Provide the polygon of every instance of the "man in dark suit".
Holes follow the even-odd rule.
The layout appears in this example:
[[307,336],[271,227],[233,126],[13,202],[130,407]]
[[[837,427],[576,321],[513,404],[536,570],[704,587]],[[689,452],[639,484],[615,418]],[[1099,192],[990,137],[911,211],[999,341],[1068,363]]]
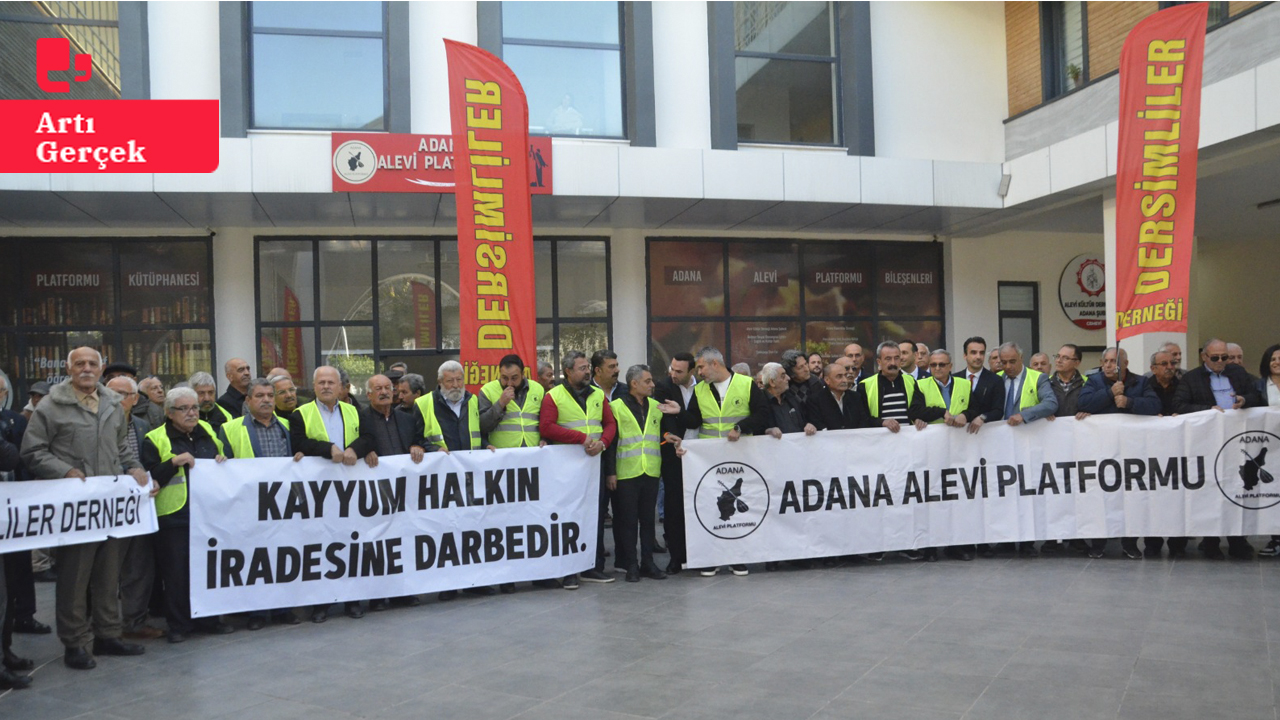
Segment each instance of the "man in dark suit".
[[806,418],[819,430],[860,428],[866,424],[865,410],[862,403],[849,389],[850,378],[843,365],[834,363],[824,367],[823,376],[825,387],[816,389],[809,395],[806,405]]
[[[1224,341],[1214,338],[1206,343],[1201,353],[1202,365],[1186,372],[1178,384],[1174,402],[1177,413],[1182,414],[1212,410],[1221,412],[1231,409],[1239,409],[1261,404],[1257,397],[1256,388],[1249,374],[1243,367],[1228,363],[1228,348]],[[1244,536],[1228,537],[1228,552],[1233,559],[1252,560],[1253,549]],[[1198,547],[1207,559],[1220,559],[1224,557],[1220,549],[1220,537],[1204,537]]]
[[900,341],[899,345],[901,369],[902,374],[907,375],[916,380],[920,380],[929,376],[927,368],[919,368],[917,360],[917,343],[913,340],[909,340]]
[[[954,375],[970,381],[972,387],[968,411],[955,419],[966,424],[968,433],[978,433],[983,424],[1003,419],[1005,400],[1005,388],[1000,376],[983,366],[987,358],[985,338],[974,336],[967,339],[963,346],[965,365],[963,371]],[[948,557],[967,561],[972,560],[976,552],[982,551],[985,556],[993,555],[991,548],[985,544],[980,546],[966,546],[950,547],[945,551]]]
[[[676,454],[677,444],[670,439],[682,439],[686,434],[678,419],[680,415],[663,415],[661,428],[664,440],[661,445],[661,474],[664,496],[663,500],[664,536],[669,554],[669,560],[666,570],[667,575],[678,573],[687,562],[683,502],[684,497],[682,467],[682,462]],[[676,353],[670,362],[667,376],[656,380],[652,398],[660,403],[670,400],[679,404],[683,414],[693,400],[694,380],[693,376],[694,358],[689,352]],[[696,437],[696,431],[690,431],[692,437]]]

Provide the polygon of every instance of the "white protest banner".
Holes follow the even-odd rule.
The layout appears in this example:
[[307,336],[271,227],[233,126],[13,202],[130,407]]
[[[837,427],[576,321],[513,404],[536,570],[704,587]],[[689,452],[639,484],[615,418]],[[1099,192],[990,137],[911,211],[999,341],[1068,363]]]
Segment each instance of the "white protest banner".
[[961,429],[932,424],[921,432],[906,424],[896,435],[883,428],[740,439],[689,441],[683,463],[688,556],[691,567],[806,558],[966,544],[1057,539],[1156,536],[1224,536],[1280,533],[1280,465],[1267,459],[1280,449],[1280,412],[1252,409],[1158,418],[1107,415],[1039,421],[1016,427],[991,422],[973,436]]
[[318,458],[273,458],[225,461],[198,460],[191,484],[191,599],[193,616],[398,596],[527,580],[558,578],[595,566],[600,457],[588,457],[579,445],[429,454],[417,465],[406,455],[381,458],[375,469],[360,462],[351,468]]
[[122,537],[152,533],[157,530],[157,518],[148,488],[140,486],[130,475],[90,477],[84,480],[75,478],[0,483],[0,494],[4,507],[4,523],[0,525],[0,554],[44,548],[100,541],[113,537]]

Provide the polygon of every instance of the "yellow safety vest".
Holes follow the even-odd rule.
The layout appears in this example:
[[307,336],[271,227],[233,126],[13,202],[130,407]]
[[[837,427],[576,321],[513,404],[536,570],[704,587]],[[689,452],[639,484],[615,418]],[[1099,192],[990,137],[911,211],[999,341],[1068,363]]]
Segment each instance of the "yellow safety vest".
[[[1024,410],[1039,404],[1038,389],[1038,382],[1040,377],[1043,373],[1032,369],[1028,367],[1024,367],[1021,391],[1020,390],[1019,410]],[[998,374],[1002,378],[1007,377],[1003,371]]]
[[[862,381],[863,391],[868,393],[867,399],[870,416],[879,420],[879,402],[878,381],[881,375],[877,373]],[[900,374],[904,381],[905,392],[909,409],[913,400],[916,387],[916,381],[912,376],[904,372]]]
[[[711,383],[702,382],[695,385],[694,394],[702,415],[702,424],[698,431],[698,438],[725,438],[734,427],[750,416],[750,392],[753,382],[749,377],[737,373],[733,373],[721,404],[717,404],[716,400],[711,390]],[[741,433],[747,436],[751,433]]]
[[557,407],[558,413],[557,425],[569,429],[584,433],[591,440],[600,439],[603,433],[603,418],[604,392],[593,385],[587,399],[585,412],[570,393],[565,384],[554,387],[549,393]]
[[[508,404],[498,425],[489,434],[489,444],[497,448],[537,447],[541,439],[538,428],[540,407],[545,393],[543,385],[528,379],[528,390],[523,407],[518,406],[514,400]],[[496,403],[502,392],[502,388],[499,380],[493,380],[482,387],[481,391],[491,403]]]
[[[955,376],[952,380],[951,402],[948,411],[951,415],[957,415],[965,413],[968,408],[971,395],[971,384],[969,380]],[[918,382],[927,407],[945,408],[943,395],[936,379],[931,376]],[[943,423],[943,418],[936,419],[932,424]]]
[[[319,402],[314,400],[296,408],[304,422],[306,436],[314,441],[334,443],[329,436],[317,404]],[[359,416],[356,408],[347,403],[338,401],[337,405],[342,414],[344,430],[344,439],[343,449],[351,446],[359,436]]]
[[[250,459],[255,457],[247,423],[253,420],[251,415],[245,415],[229,421],[221,426],[234,457],[238,459]],[[290,428],[287,420],[277,416],[276,420],[281,423],[287,434]]]
[[[418,398],[416,404],[424,420],[424,434],[428,442],[440,448],[446,448],[446,443],[440,426],[435,413],[435,404],[434,400],[436,393],[432,392]],[[482,440],[479,422],[478,400],[475,395],[471,395],[467,402],[468,427],[470,440],[470,449],[480,449]]]
[[[158,516],[170,515],[180,510],[185,506],[187,499],[186,467],[181,467],[166,486],[162,487],[155,498],[156,511]],[[172,445],[167,433],[167,422],[147,433],[145,437],[150,440],[158,450],[161,462],[169,462],[175,455],[172,451]],[[221,455],[223,447],[212,427],[206,421],[198,420],[198,427],[202,428],[213,441]]]
[[651,398],[647,398],[648,410],[643,431],[633,414],[620,397],[610,403],[617,425],[617,434],[616,476],[618,480],[630,479],[643,475],[657,478],[661,474],[660,431],[661,414],[657,401]]

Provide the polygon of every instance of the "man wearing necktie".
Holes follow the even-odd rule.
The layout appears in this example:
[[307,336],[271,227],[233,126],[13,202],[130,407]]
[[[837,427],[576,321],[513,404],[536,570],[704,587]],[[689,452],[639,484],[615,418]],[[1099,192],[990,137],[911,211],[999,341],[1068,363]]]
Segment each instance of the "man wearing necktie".
[[[1050,385],[1048,376],[1024,366],[1022,349],[1015,343],[1007,341],[998,348],[1003,374],[1005,396],[1004,401],[1005,419],[1012,428],[1054,415],[1057,408],[1057,398]],[[1032,556],[1036,553],[1033,541],[1018,542],[1018,552]]]

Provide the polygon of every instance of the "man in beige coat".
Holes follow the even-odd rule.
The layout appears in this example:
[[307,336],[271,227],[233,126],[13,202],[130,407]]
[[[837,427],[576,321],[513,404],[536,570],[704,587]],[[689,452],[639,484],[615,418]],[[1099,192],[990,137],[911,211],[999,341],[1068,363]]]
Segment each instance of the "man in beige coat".
[[[22,445],[22,460],[36,479],[50,479],[128,474],[144,487],[151,484],[127,442],[128,415],[122,408],[120,394],[98,384],[102,373],[102,355],[91,347],[73,349],[68,358],[68,379],[53,386],[49,394],[34,412]],[[118,595],[123,540],[118,538],[57,548],[56,618],[58,635],[65,647],[64,662],[70,668],[87,670],[97,666],[93,655],[138,655],[144,652],[143,646],[123,642]]]

